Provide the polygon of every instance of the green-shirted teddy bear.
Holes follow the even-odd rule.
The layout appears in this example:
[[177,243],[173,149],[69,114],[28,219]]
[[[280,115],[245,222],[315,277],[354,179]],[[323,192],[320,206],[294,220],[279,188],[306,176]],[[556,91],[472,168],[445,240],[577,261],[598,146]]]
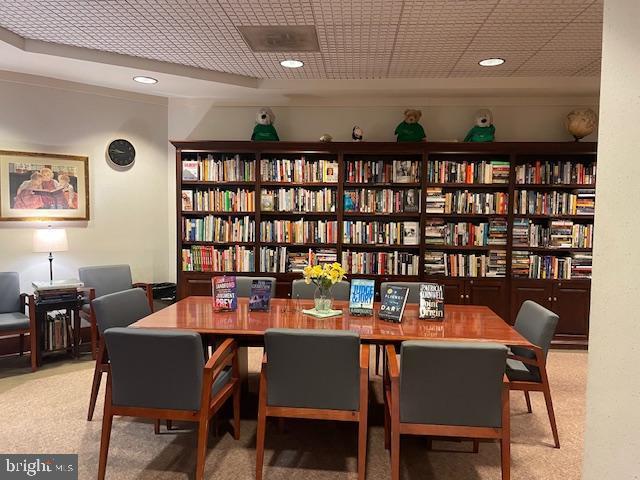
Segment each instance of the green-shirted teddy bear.
[[480,109],[475,116],[475,126],[470,129],[463,142],[493,142],[495,139],[495,127],[493,124],[492,112],[487,109]]
[[279,141],[278,135],[273,124],[275,120],[275,115],[271,109],[267,107],[264,107],[259,110],[256,115],[256,124],[253,130],[251,141]]
[[404,113],[405,118],[403,122],[398,125],[395,130],[395,134],[397,137],[397,142],[420,142],[425,140],[426,136],[425,132],[422,126],[418,123],[422,114],[420,110],[411,109],[407,109]]

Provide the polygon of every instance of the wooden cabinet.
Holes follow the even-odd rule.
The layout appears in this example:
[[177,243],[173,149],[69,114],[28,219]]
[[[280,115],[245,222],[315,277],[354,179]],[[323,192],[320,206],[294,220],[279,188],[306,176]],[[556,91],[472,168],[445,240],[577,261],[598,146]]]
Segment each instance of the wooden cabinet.
[[507,286],[507,281],[503,278],[474,278],[470,279],[466,279],[465,300],[466,304],[487,306],[504,319],[508,321]]
[[511,300],[511,306],[510,310],[511,324],[514,324],[519,310],[522,304],[527,300],[531,300],[549,309],[552,309],[552,289],[553,285],[551,281],[522,279],[512,279]]

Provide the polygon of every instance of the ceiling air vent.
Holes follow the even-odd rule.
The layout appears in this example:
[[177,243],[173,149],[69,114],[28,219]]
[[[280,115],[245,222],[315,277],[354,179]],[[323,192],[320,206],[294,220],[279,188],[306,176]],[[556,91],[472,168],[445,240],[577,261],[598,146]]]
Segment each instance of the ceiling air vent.
[[319,45],[316,30],[314,26],[241,26],[237,27],[252,51],[257,52],[315,52],[319,51]]

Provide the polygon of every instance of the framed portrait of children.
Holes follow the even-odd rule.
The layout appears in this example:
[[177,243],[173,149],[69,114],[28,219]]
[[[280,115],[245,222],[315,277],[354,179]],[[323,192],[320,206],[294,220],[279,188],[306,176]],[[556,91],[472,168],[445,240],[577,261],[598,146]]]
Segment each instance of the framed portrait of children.
[[89,186],[88,157],[54,154],[8,151],[0,150],[0,220],[6,221],[33,220],[55,221],[90,220],[89,204]]

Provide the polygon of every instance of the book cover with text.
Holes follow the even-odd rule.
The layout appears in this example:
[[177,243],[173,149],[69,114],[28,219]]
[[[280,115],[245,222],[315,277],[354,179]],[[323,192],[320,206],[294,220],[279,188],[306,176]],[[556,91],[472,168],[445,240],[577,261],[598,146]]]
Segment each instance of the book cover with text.
[[379,315],[382,319],[397,323],[401,323],[409,292],[409,287],[399,286],[393,286],[393,285],[386,288],[386,289],[382,294],[382,300]]
[[271,297],[271,282],[267,280],[253,279],[251,286],[249,302],[249,311],[268,311]]
[[357,315],[372,315],[374,302],[375,288],[375,280],[365,279],[354,279],[351,281],[349,307],[350,313]]
[[444,289],[443,285],[431,283],[424,283],[420,285],[419,318],[423,319],[444,320]]
[[235,311],[237,307],[237,295],[236,276],[221,276],[212,278],[212,286],[214,302],[214,309],[217,311]]

